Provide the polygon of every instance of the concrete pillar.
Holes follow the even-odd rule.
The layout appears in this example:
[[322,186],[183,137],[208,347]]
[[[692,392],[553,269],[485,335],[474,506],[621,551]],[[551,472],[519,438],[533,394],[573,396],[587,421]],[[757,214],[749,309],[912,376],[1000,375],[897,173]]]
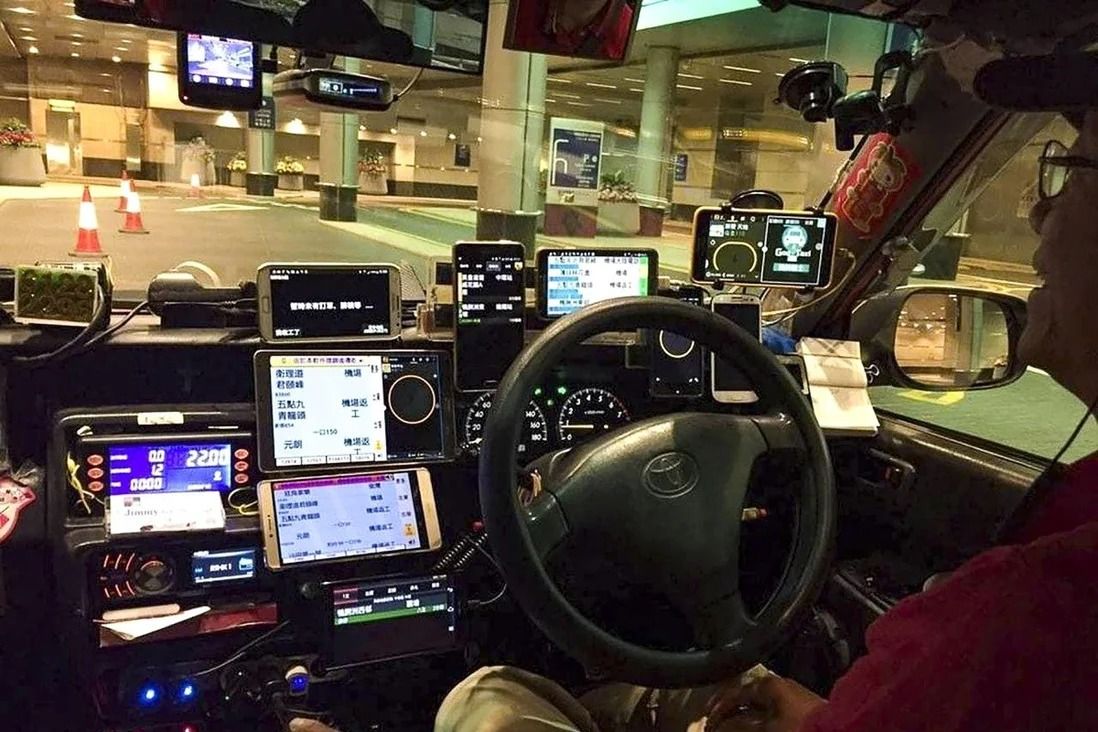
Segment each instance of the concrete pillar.
[[537,217],[542,207],[538,189],[540,160],[544,139],[547,56],[506,50],[502,47],[507,15],[507,0],[490,0],[483,77],[477,211],[477,238],[486,240],[505,239],[523,242],[531,259],[534,253]]
[[[248,170],[246,174],[246,193],[252,195],[273,196],[277,182],[275,171],[275,137],[274,130],[249,129],[246,130],[245,143]],[[261,76],[263,98],[272,98],[274,70],[265,68]],[[261,53],[263,65],[273,65],[266,62],[272,47],[264,45]]]
[[[870,88],[876,59],[885,51],[889,29],[888,25],[871,19],[834,13],[828,15],[827,26],[827,37],[824,59],[842,64],[851,78],[848,87],[848,93]],[[811,205],[817,204],[825,191],[831,187],[837,171],[849,158],[850,152],[836,151],[833,121],[823,125],[814,125],[817,158],[807,166],[808,182],[806,190],[805,203]]]
[[678,70],[679,50],[674,47],[653,47],[648,50],[646,57],[646,77],[643,96],[637,152],[637,175],[636,188],[641,209],[641,235],[658,236],[662,231],[663,213],[669,203],[666,197],[666,173],[672,164],[670,160],[670,138],[671,118]]
[[[357,218],[358,167],[359,151],[358,143],[359,119],[357,114],[320,112],[320,179],[318,186],[320,197],[320,220],[353,221]],[[347,72],[358,73],[360,65],[358,59],[345,57],[343,67]]]

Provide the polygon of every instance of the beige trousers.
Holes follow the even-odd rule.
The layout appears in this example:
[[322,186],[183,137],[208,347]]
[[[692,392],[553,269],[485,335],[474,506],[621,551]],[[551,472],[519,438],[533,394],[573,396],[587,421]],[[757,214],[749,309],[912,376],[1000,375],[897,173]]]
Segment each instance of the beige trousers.
[[676,690],[654,690],[623,684],[612,684],[596,689],[577,700],[552,680],[512,667],[482,667],[457,685],[444,700],[436,716],[435,732],[701,732],[704,728],[704,716],[718,687]]

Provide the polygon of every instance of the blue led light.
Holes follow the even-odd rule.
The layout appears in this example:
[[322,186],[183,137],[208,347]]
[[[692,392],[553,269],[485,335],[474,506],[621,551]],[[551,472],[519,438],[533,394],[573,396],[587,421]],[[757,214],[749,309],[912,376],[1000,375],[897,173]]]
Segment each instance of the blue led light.
[[294,675],[289,680],[290,691],[294,694],[299,694],[303,693],[307,690],[309,681],[308,676],[304,675]]
[[140,707],[147,708],[155,707],[161,701],[162,693],[161,687],[154,682],[147,682],[138,690],[137,699],[137,703]]

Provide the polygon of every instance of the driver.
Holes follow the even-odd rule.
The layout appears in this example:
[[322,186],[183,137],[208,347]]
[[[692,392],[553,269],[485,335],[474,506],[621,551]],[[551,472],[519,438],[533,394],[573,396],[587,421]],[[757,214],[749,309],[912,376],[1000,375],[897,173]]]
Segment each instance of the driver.
[[[1098,455],[1076,462],[999,547],[980,554],[922,593],[902,601],[870,628],[866,638],[868,651],[835,686],[829,700],[821,699],[792,681],[770,674],[713,688],[667,692],[620,685],[607,686],[577,701],[554,682],[511,667],[482,668],[456,687],[444,701],[436,719],[436,732],[630,732],[637,730],[668,732],[810,732],[1098,730],[1098,499]],[[1030,294],[1028,322],[1020,343],[1023,359],[1042,369],[1091,408],[1098,404],[1098,311],[1092,300],[1098,276],[1098,219],[1093,210],[1098,197],[1098,54],[1073,56],[1073,84],[1058,83],[1055,69],[1064,68],[1048,57],[1034,61],[1025,74],[1010,74],[1011,88],[981,90],[990,101],[1028,108],[1065,109],[1069,100],[1054,98],[1061,93],[1073,95],[1070,105],[1090,108],[1065,114],[1081,132],[1072,148],[1042,158],[1038,201],[1030,219],[1041,240],[1033,265],[1045,283]],[[324,730],[302,720],[293,730]],[[1090,90],[1084,105],[1079,104],[1080,86]]]

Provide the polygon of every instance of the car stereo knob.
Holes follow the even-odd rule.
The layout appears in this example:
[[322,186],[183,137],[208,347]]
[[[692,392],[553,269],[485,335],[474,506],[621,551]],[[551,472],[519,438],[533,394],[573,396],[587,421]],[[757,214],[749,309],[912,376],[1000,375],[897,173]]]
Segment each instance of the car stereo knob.
[[175,569],[171,562],[167,559],[158,555],[145,555],[140,558],[132,572],[131,581],[139,594],[148,595],[160,594],[171,589],[174,584]]

